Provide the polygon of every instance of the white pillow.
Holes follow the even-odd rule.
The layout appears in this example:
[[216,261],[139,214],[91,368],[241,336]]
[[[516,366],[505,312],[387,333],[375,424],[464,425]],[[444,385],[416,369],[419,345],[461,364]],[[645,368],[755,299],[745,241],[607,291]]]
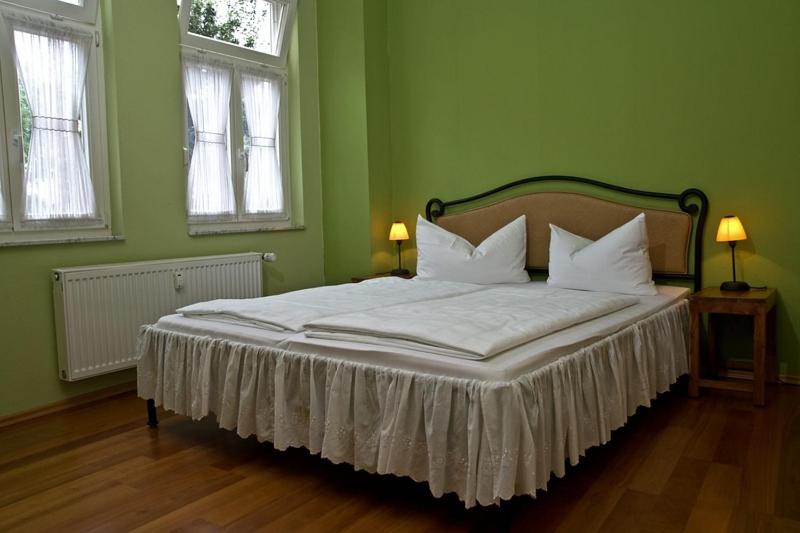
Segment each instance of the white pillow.
[[522,215],[494,233],[476,247],[463,238],[448,231],[418,216],[416,230],[416,240],[418,253],[417,264],[417,278],[482,284],[530,282],[530,277],[525,269],[526,259],[526,216]]
[[597,241],[593,241],[573,234],[552,224],[549,251],[549,272],[548,285],[565,288],[639,295],[653,295],[658,294],[652,279],[652,268],[649,256],[645,214],[641,213],[629,222],[615,229]]

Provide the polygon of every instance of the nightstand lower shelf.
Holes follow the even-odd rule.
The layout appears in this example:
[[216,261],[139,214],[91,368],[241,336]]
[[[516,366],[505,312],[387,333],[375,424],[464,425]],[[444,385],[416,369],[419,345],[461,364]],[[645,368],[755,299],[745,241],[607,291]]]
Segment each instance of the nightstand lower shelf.
[[699,387],[726,390],[731,390],[745,392],[753,392],[754,388],[753,383],[741,380],[736,380],[728,378],[720,379],[700,378],[697,382]]

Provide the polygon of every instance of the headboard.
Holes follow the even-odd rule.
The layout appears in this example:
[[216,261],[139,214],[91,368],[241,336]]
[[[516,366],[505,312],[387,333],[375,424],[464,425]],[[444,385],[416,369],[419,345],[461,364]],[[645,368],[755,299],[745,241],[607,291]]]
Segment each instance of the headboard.
[[[449,201],[432,198],[426,205],[426,218],[476,245],[498,229],[521,215],[526,214],[528,243],[527,270],[536,273],[547,273],[548,261],[550,222],[573,233],[595,240],[630,220],[643,211],[646,215],[651,259],[655,280],[690,280],[697,291],[703,286],[701,277],[703,230],[708,207],[708,197],[700,190],[692,187],[680,193],[668,193],[638,190],[614,185],[587,178],[568,176],[538,176],[518,180],[466,198]],[[572,182],[612,191],[633,197],[660,199],[675,206],[674,210],[643,207],[598,198],[585,193],[544,191],[530,192],[451,214],[446,213],[449,207],[465,204],[472,204],[511,189],[538,182]]]

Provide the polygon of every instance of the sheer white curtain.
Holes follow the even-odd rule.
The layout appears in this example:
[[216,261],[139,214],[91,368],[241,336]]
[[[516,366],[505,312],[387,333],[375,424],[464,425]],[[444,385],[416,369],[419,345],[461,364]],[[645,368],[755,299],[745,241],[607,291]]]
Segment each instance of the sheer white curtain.
[[279,55],[280,53],[281,42],[279,41],[281,25],[286,13],[286,5],[282,2],[278,1],[274,1],[269,3],[271,8],[270,12],[271,18],[267,31],[269,31],[270,53],[274,55]]
[[247,123],[249,130],[251,143],[248,167],[245,177],[244,192],[245,214],[263,213],[278,213],[284,210],[283,186],[277,147],[277,132],[280,103],[281,84],[279,80],[244,72],[241,77],[241,89]]
[[17,69],[27,95],[32,116],[29,152],[23,183],[24,212],[22,217],[26,220],[86,219],[97,217],[95,197],[81,134],[81,113],[89,54],[93,39],[91,35],[34,24],[21,20],[10,20],[16,53]]
[[236,212],[234,191],[231,176],[230,160],[227,131],[228,123],[232,74],[231,69],[221,65],[184,58],[184,84],[187,101],[195,130],[195,141],[189,170],[187,200],[189,214],[193,216],[232,215]]
[[6,205],[6,195],[4,191],[4,177],[0,176],[0,222],[7,222],[9,217],[8,216],[8,211]]

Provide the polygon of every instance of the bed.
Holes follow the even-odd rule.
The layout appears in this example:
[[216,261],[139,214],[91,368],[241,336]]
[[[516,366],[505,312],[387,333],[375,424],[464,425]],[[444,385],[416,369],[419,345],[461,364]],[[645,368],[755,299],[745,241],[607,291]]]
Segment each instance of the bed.
[[[687,372],[688,330],[687,282],[693,289],[701,286],[702,231],[708,202],[703,192],[693,188],[678,194],[632,190],[578,177],[540,176],[514,182],[483,194],[448,202],[433,198],[426,206],[426,218],[476,244],[521,213],[527,215],[527,267],[535,274],[547,269],[547,226],[550,222],[589,237],[598,237],[642,212],[647,213],[650,253],[658,293],[622,303],[599,316],[582,319],[484,357],[454,357],[415,343],[383,343],[380,336],[314,335],[314,328],[266,326],[246,321],[172,314],[142,329],[139,336],[138,395],[147,400],[150,423],[155,426],[155,405],[198,420],[214,413],[220,427],[273,443],[276,448],[303,447],[336,463],[344,462],[369,472],[388,473],[426,482],[435,496],[453,492],[468,506],[493,504],[545,488],[551,475],[564,476],[567,462],[575,465],[588,448],[607,442],[616,428]],[[436,291],[456,291],[454,298],[480,302],[481,293],[412,280],[372,280],[358,288],[329,289],[332,302],[348,291],[403,293],[412,309],[435,308]],[[676,206],[673,210],[616,203],[581,192],[529,191],[543,182],[569,183]],[[489,286],[493,294],[516,294],[532,298],[562,297],[540,280],[512,286]]]

